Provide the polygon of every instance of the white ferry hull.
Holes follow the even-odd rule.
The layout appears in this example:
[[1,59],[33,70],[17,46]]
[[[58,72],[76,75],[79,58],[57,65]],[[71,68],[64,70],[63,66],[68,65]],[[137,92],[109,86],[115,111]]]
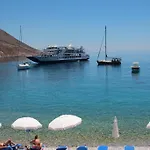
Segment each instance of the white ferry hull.
[[64,46],[50,46],[45,49],[41,52],[42,53],[36,56],[32,56],[26,57],[29,59],[37,63],[58,63],[67,62],[80,61],[84,61],[89,59],[89,55],[85,53],[83,48],[82,46],[79,48],[72,47],[70,44],[68,47]]
[[88,54],[87,56],[82,57],[70,58],[61,59],[63,58],[59,59],[61,58],[47,58],[49,57],[45,58],[44,56],[44,58],[39,56],[34,56],[26,57],[29,59],[35,62],[40,63],[59,63],[68,62],[83,61],[87,61],[89,58]]

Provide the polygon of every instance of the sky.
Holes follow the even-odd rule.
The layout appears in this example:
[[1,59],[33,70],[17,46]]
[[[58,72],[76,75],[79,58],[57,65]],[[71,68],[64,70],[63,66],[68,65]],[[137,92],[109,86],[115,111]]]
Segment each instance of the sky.
[[0,7],[0,28],[4,30],[18,39],[19,37],[19,26],[22,25],[22,30],[23,42],[24,42],[35,48],[42,49],[50,45],[67,45],[71,44],[74,46],[83,46],[87,51],[94,52],[98,51],[100,48],[101,42],[104,35],[104,26],[107,25],[107,46],[109,51],[139,51],[150,50],[150,0],[1,0]]

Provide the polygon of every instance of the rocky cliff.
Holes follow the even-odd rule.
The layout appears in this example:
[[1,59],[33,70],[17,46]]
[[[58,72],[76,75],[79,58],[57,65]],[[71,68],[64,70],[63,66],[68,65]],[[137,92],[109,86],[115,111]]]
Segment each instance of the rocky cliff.
[[40,53],[40,51],[33,48],[22,42],[21,42],[6,32],[0,29],[0,57],[7,57],[20,56],[24,56],[35,55],[39,53]]

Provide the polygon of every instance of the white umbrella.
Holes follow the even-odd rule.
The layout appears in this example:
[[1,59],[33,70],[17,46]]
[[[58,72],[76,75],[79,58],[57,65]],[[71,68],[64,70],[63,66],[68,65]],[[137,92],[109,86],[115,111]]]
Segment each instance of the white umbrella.
[[65,130],[69,128],[72,128],[80,124],[81,124],[82,120],[81,118],[73,115],[62,115],[56,118],[51,122],[49,123],[48,128],[50,130]]
[[150,129],[150,122],[149,122],[146,127],[148,129]]
[[0,129],[2,127],[2,123],[0,123]]
[[119,133],[118,124],[117,117],[115,116],[113,125],[112,136],[114,138],[118,138],[119,137]]
[[34,130],[38,129],[42,127],[41,123],[35,119],[30,117],[21,117],[23,118],[18,118],[11,126],[12,128],[20,130]]
[[[30,130],[34,130],[38,129],[42,127],[42,124],[37,120],[31,117],[21,117],[23,118],[18,118],[11,126],[13,129],[24,130],[28,132],[28,134]],[[29,136],[28,139],[29,141]]]

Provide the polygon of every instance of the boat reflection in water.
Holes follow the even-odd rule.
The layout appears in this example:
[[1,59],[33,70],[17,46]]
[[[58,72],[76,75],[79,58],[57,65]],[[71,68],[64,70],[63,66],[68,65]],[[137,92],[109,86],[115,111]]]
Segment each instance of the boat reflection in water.
[[31,73],[36,75],[40,73],[41,74],[40,78],[43,78],[51,81],[56,83],[60,81],[68,81],[70,78],[71,82],[72,80],[76,80],[77,77],[81,77],[81,80],[84,75],[89,73],[89,61],[83,61],[79,62],[74,62],[70,63],[66,62],[65,63],[49,64],[45,64],[41,63],[34,66],[30,71]]
[[[121,69],[121,65],[114,65],[116,66],[110,65],[107,65],[103,66],[97,66],[97,68],[99,79],[100,83],[98,84],[105,85],[105,89],[104,90],[105,94],[109,95],[109,93],[116,89],[116,86],[120,86],[121,76],[122,76],[121,73],[122,75]],[[116,81],[116,78],[118,79],[117,82],[113,82]],[[103,83],[102,81],[103,79]]]

